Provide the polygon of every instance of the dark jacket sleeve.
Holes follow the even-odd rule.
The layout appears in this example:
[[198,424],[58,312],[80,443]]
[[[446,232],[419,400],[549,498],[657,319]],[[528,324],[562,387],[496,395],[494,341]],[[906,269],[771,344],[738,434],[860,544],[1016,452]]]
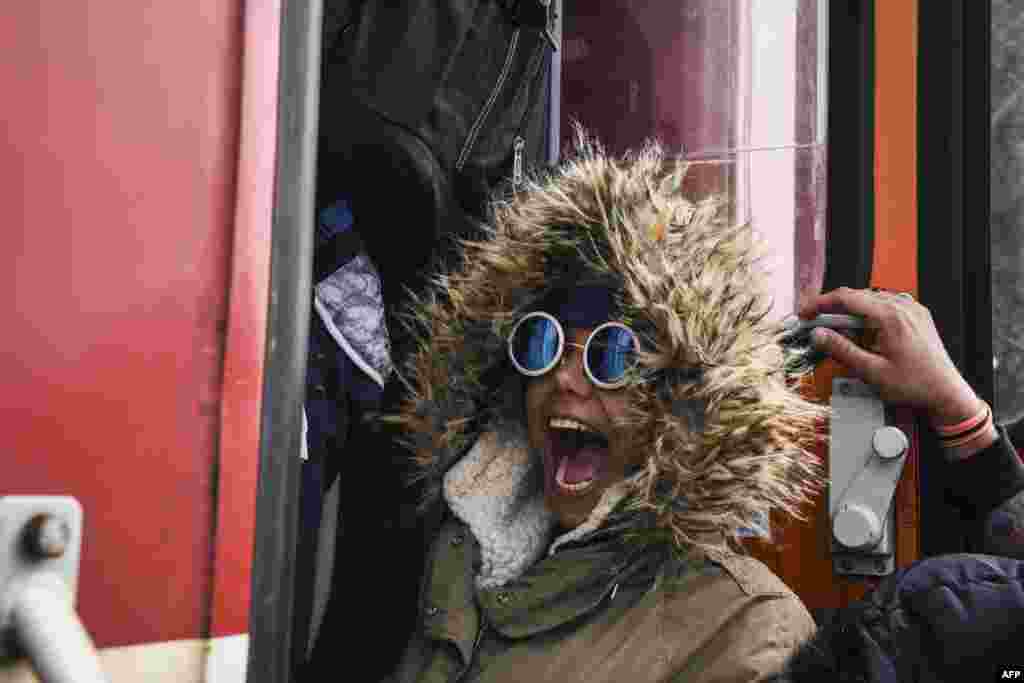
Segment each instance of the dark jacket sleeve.
[[1024,464],[1018,455],[1009,435],[1004,427],[998,427],[999,437],[991,446],[964,461],[950,465],[950,480],[955,482],[955,490],[951,492],[967,518],[975,523],[971,541],[971,550],[981,553],[1024,559]]
[[776,683],[799,683],[829,680],[860,683],[949,682],[1000,680],[999,674],[1003,669],[1024,669],[1024,655],[1019,644],[1024,641],[1024,562],[1000,557],[963,554],[929,557],[895,573],[864,598],[845,609],[798,650],[779,674],[766,680]]

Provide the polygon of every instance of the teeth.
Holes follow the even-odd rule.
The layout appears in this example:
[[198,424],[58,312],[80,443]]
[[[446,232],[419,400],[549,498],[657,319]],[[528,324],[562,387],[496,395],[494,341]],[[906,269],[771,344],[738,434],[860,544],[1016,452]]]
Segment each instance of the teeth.
[[568,418],[552,417],[549,422],[549,427],[560,429],[568,429],[586,432],[593,432],[594,430],[588,426],[576,420]]
[[562,480],[558,481],[559,486],[573,493],[579,493],[589,488],[594,483],[594,479],[588,479],[574,484],[566,482]]
[[558,487],[567,492],[573,494],[579,494],[591,487],[594,483],[594,478],[590,478],[585,480],[574,483],[566,482],[564,476],[564,467],[559,467],[555,477]]
[[608,436],[586,424],[572,418],[560,417],[552,417],[549,421],[549,429],[561,430],[565,438],[575,438],[576,449],[582,448],[587,444],[595,444],[602,447],[608,447]]

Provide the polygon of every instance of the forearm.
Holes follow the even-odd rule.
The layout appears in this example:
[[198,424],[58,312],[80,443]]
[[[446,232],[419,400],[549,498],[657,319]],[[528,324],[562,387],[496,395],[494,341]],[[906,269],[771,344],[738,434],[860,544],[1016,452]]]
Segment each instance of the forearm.
[[987,450],[1000,438],[997,430],[994,425],[988,425],[979,439],[970,443],[960,446],[944,449],[947,459],[953,462],[963,461]]
[[979,552],[1013,557],[1024,558],[1024,467],[1004,428],[998,428],[996,439],[985,448],[975,453],[971,457],[953,461],[950,465],[951,492],[959,503],[967,516],[976,522],[977,537],[972,540]]
[[986,554],[1001,556],[1024,560],[1024,491],[1021,491],[991,512],[986,518],[979,533],[979,552]]

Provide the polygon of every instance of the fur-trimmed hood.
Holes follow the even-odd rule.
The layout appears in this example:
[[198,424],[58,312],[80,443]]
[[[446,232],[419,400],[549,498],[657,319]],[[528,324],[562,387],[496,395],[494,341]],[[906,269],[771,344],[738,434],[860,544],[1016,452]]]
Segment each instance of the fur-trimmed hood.
[[523,434],[524,379],[507,362],[506,338],[517,319],[558,287],[591,281],[612,287],[621,317],[642,339],[641,366],[627,387],[634,408],[630,423],[647,457],[645,466],[628,480],[618,510],[643,535],[653,534],[681,549],[699,549],[708,536],[736,541],[741,529],[757,526],[771,510],[795,517],[822,483],[818,461],[808,450],[817,439],[828,408],[803,400],[796,388],[801,376],[781,343],[783,328],[768,318],[772,303],[761,261],[764,250],[749,226],[730,224],[727,203],[716,197],[688,199],[682,190],[688,163],[668,157],[657,142],[648,142],[640,151],[615,159],[578,128],[575,155],[554,169],[531,178],[513,196],[495,201],[483,239],[462,242],[462,263],[436,280],[407,316],[419,344],[403,372],[411,394],[396,420],[403,426],[430,501],[443,494],[445,476],[485,433]]

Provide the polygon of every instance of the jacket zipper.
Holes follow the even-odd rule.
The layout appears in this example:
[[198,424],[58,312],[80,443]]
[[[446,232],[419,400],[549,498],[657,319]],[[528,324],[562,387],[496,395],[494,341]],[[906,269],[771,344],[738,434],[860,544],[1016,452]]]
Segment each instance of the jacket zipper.
[[525,141],[521,136],[517,136],[514,141],[513,185],[513,187],[517,187],[522,183],[523,177],[523,150],[525,145]]
[[486,629],[487,623],[482,614],[481,617],[481,624],[472,647],[470,659],[465,667],[455,680],[454,683],[459,683],[464,680],[472,668],[474,663],[479,645]]
[[461,171],[475,142],[485,120],[493,107],[500,92],[509,75],[518,44],[521,28],[517,28],[513,34],[502,70],[494,87],[483,109],[471,128],[457,161],[456,170]]

